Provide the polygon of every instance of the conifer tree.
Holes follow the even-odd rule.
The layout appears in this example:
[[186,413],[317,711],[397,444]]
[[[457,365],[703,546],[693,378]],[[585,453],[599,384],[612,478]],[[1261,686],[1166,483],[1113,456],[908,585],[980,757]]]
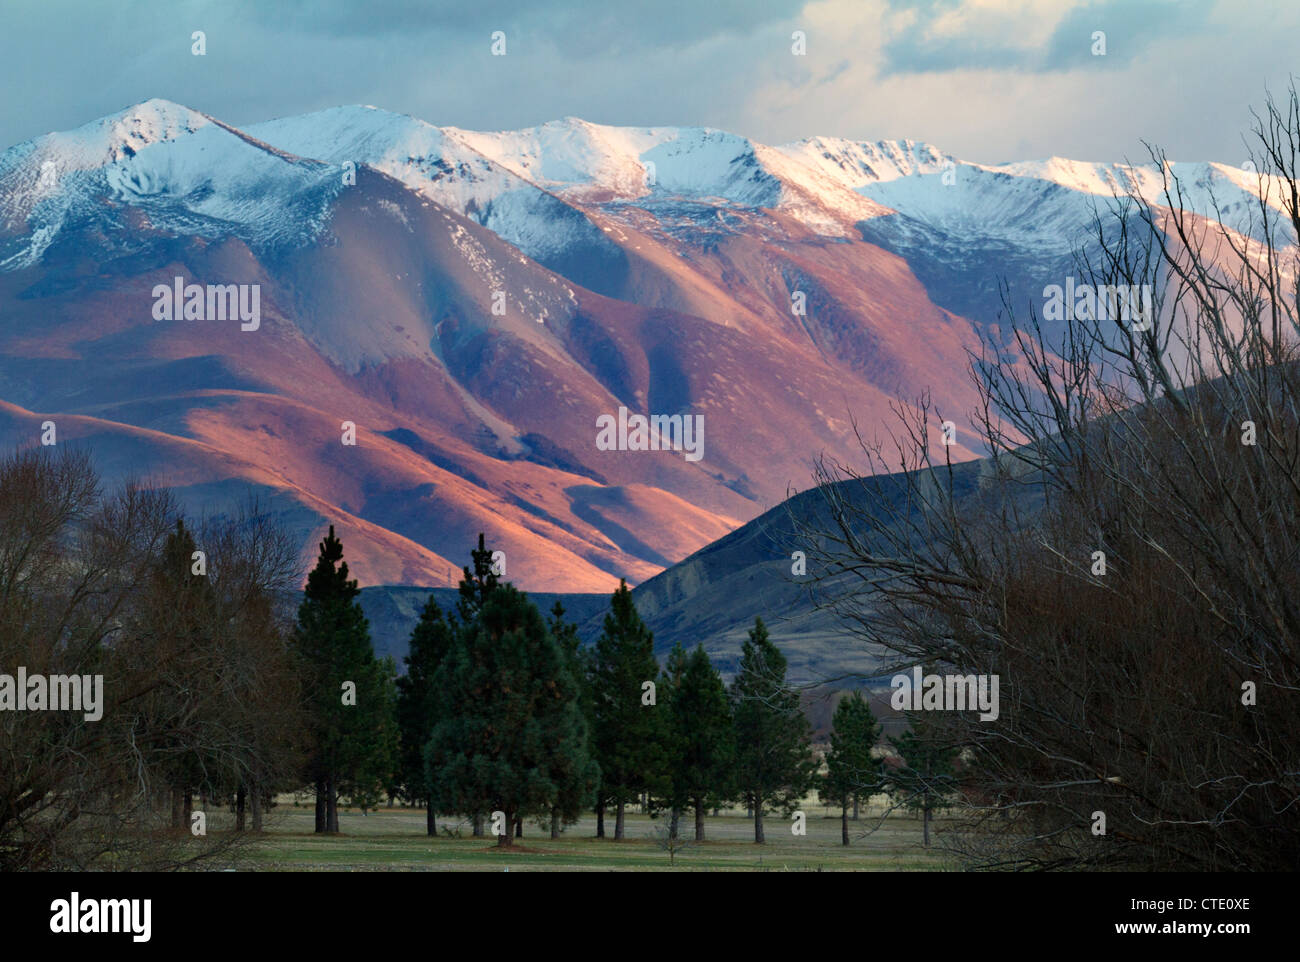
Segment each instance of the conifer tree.
[[426,803],[426,833],[431,836],[437,835],[436,819],[438,801],[433,798],[424,763],[424,751],[437,719],[433,687],[437,669],[447,654],[453,642],[453,630],[435,599],[430,595],[412,632],[405,661],[407,673],[397,680],[400,741],[400,781],[409,800]]
[[761,618],[757,618],[743,647],[741,661],[730,691],[735,721],[737,786],[753,813],[756,844],[764,842],[763,815],[765,806],[772,805],[787,815],[794,811],[815,777],[816,765],[810,750],[811,733],[809,724],[800,707],[798,695],[786,686],[786,658],[771,641]]
[[660,743],[663,751],[665,778],[662,802],[669,812],[669,824],[667,830],[667,841],[676,841],[679,837],[679,826],[681,812],[688,802],[679,780],[676,776],[680,769],[684,752],[684,733],[677,723],[676,708],[679,692],[686,669],[687,655],[680,642],[675,642],[664,663],[658,682],[658,701],[665,716],[660,733]]
[[688,655],[678,643],[669,654],[661,687],[668,701],[670,734],[665,740],[668,747],[671,788],[669,802],[674,811],[670,834],[676,838],[678,810],[693,805],[695,816],[695,841],[704,841],[704,811],[728,797],[735,755],[733,719],[726,688],[701,644]]
[[602,797],[613,803],[616,811],[615,840],[625,838],[625,805],[645,791],[661,796],[668,782],[662,740],[667,721],[657,705],[644,704],[645,682],[657,682],[660,669],[653,650],[653,636],[638,614],[625,581],[620,581],[596,645],[596,662],[593,674],[593,709],[596,722],[595,740],[601,773]]
[[586,756],[591,766],[573,778],[566,778],[562,783],[565,789],[557,798],[551,814],[551,837],[558,839],[562,826],[576,822],[584,806],[589,805],[599,789],[600,771],[591,742],[591,733],[594,727],[593,707],[590,678],[592,657],[590,650],[582,646],[576,625],[565,620],[565,609],[557,598],[551,611],[548,627],[564,654],[569,672],[579,692],[578,701],[584,728],[584,742],[587,746]]
[[695,817],[695,841],[705,841],[704,814],[707,808],[716,808],[734,797],[736,750],[733,710],[724,681],[700,644],[689,657],[682,687],[682,697],[677,714],[679,728],[687,731],[681,779],[686,796],[691,800]]
[[484,594],[472,621],[459,625],[453,645],[436,671],[437,721],[424,754],[433,796],[455,810],[481,813],[502,812],[504,832],[497,837],[499,846],[513,845],[515,818],[549,815],[557,805],[590,803],[584,788],[595,779],[579,702],[579,688],[569,669],[568,658],[527,596],[507,583]]
[[477,549],[471,549],[471,566],[462,567],[463,578],[458,585],[457,618],[462,625],[471,623],[486,600],[490,592],[498,586],[499,580],[492,558],[493,552],[485,546],[485,534],[479,533]]
[[826,756],[827,772],[820,790],[822,801],[827,804],[835,804],[841,807],[842,845],[850,845],[848,827],[849,811],[854,799],[862,795],[868,796],[879,790],[881,783],[879,763],[872,758],[872,750],[880,734],[880,727],[861,691],[855,691],[849,696],[842,698],[836,707],[832,722],[831,747]]
[[889,739],[902,758],[903,765],[889,776],[889,791],[901,797],[906,806],[922,813],[924,847],[929,846],[932,813],[944,807],[956,784],[954,765],[958,751],[947,739],[942,728],[934,723],[924,712],[912,712],[908,714],[910,730],[899,737]]
[[[484,533],[480,532],[476,548],[471,549],[471,565],[462,567],[462,578],[459,583],[456,610],[451,620],[453,632],[456,636],[474,622],[480,609],[490,593],[498,586],[499,580],[492,559],[493,551],[486,546]],[[485,811],[481,809],[465,810],[471,821],[473,836],[478,837],[483,836]]]
[[396,732],[392,661],[375,659],[367,622],[358,601],[357,581],[349,578],[342,545],[331,524],[327,537],[321,543],[317,564],[310,573],[300,606],[295,642],[303,675],[313,741],[308,771],[317,788],[316,832],[338,832],[337,804],[339,795],[346,792],[367,800],[375,788],[385,782],[396,763]]

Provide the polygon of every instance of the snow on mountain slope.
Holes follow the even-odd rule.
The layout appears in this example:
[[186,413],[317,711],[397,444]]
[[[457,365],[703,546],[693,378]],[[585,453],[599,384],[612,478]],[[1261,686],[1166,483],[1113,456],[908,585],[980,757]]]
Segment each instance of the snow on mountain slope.
[[1259,206],[1260,197],[1264,199],[1272,229],[1283,228],[1287,236],[1278,239],[1283,243],[1295,242],[1286,219],[1284,201],[1285,182],[1276,177],[1261,178],[1253,169],[1209,162],[1169,162],[1169,178],[1177,177],[1178,185],[1168,184],[1155,164],[1093,163],[1054,157],[1047,160],[1013,163],[982,169],[1015,177],[1050,183],[1093,198],[1103,210],[1117,194],[1123,196],[1131,192],[1155,207],[1176,208],[1222,224],[1237,232],[1259,239],[1263,237],[1263,220]]
[[345,106],[249,126],[248,133],[300,156],[317,158],[335,164],[366,164],[394,178],[429,199],[478,221],[528,256],[542,261],[568,247],[604,243],[599,230],[578,212],[529,179],[478,151],[452,128],[442,129],[417,119],[369,106]]
[[[23,172],[23,184],[30,184],[34,200],[56,192],[65,176],[79,171],[100,169],[150,145],[171,140],[196,131],[214,122],[207,115],[166,100],[153,99],[88,123],[71,131],[49,133],[11,148],[0,155],[0,180],[9,188],[8,176]],[[9,200],[21,199],[24,195],[20,192],[16,196],[10,195]]]
[[578,203],[604,204],[609,211],[620,201],[650,207],[667,199],[724,202],[747,208],[782,209],[812,227],[837,236],[843,233],[843,217],[868,216],[879,211],[818,170],[798,163],[781,151],[727,132],[708,128],[639,128],[596,125],[572,117],[520,131],[488,133],[449,129],[449,133],[520,176]]
[[251,126],[250,134],[297,154],[342,163],[348,160],[373,166],[436,201],[474,218],[533,257],[552,255],[567,245],[593,242],[591,221],[566,215],[557,197],[578,206],[602,206],[612,214],[624,203],[647,207],[689,201],[783,210],[828,235],[845,235],[850,222],[882,211],[818,169],[805,167],[779,151],[726,132],[704,128],[627,128],[593,124],[572,117],[519,131],[481,132],[437,126],[370,107],[342,107]]
[[[572,208],[605,214],[626,225],[644,227],[643,213],[651,213],[660,230],[679,235],[702,224],[694,208],[731,207],[780,211],[822,237],[853,237],[859,224],[898,212],[911,227],[873,225],[867,235],[906,255],[908,243],[931,244],[934,235],[977,235],[1026,255],[1036,251],[1053,260],[1086,238],[1093,211],[1132,186],[1151,204],[1168,207],[1158,171],[1151,166],[1083,163],[1058,158],[993,166],[963,162],[928,144],[907,140],[870,143],[821,136],[772,148],[726,132],[706,128],[616,127],[567,118],[516,131],[486,132],[444,128],[370,108],[349,107],[250,127],[253,134],[301,155],[369,163],[443,204],[476,219],[532,257],[552,261],[569,248],[609,255],[589,217],[576,216]],[[1260,237],[1259,213],[1250,208],[1258,188],[1249,172],[1216,164],[1178,164],[1187,191],[1181,202],[1185,209]],[[1281,192],[1272,184],[1273,227],[1281,210]]]
[[273,247],[306,241],[320,231],[330,202],[342,186],[341,171],[321,162],[296,158],[198,112],[163,100],[151,100],[65,134],[53,133],[16,146],[0,154],[0,222],[6,236],[0,239],[0,270],[34,265],[66,227],[89,223],[119,224],[127,206],[143,213],[152,229],[211,237],[235,235],[256,246]]
[[861,142],[832,137],[814,137],[774,148],[795,161],[819,172],[852,190],[858,190],[865,186],[906,176],[941,172],[947,162],[957,163],[956,159],[927,144],[906,140],[901,141]]
[[[1254,171],[1215,163],[1170,163],[1182,185],[1182,196],[1168,197],[1160,170],[1152,164],[1095,163],[1059,158],[985,166],[960,160],[927,144],[910,141],[855,142],[837,138],[815,137],[775,149],[933,232],[972,235],[1055,253],[1072,249],[1087,233],[1095,210],[1105,211],[1115,196],[1133,191],[1147,203],[1159,207],[1178,207],[1260,239],[1261,219],[1256,200],[1261,193],[1267,198],[1273,228],[1284,213],[1282,183],[1274,177],[1261,185]],[[927,231],[915,231],[917,243],[927,242]]]
[[[372,107],[342,107],[252,125],[246,136],[196,111],[162,100],[151,100],[67,133],[46,135],[0,154],[0,223],[8,236],[27,235],[28,244],[0,247],[0,266],[11,268],[33,262],[69,217],[88,214],[83,199],[107,184],[114,200],[147,210],[158,226],[217,234],[229,229],[256,243],[277,244],[320,230],[319,211],[342,183],[343,164],[369,164],[438,203],[471,217],[534,258],[553,258],[567,247],[601,247],[600,229],[580,212],[584,206],[617,217],[636,217],[625,205],[651,210],[666,224],[682,223],[681,203],[778,210],[824,236],[853,236],[852,225],[894,212],[938,233],[976,232],[996,241],[1060,250],[1074,245],[1097,204],[1133,186],[1150,204],[1167,205],[1158,171],[1148,166],[1084,163],[1059,158],[994,166],[966,163],[916,141],[858,142],[823,136],[773,148],[711,128],[619,128],[568,118],[517,131],[479,132],[435,125]],[[1221,217],[1235,229],[1249,229],[1257,186],[1250,172],[1217,164],[1181,164],[1176,171],[1185,178],[1184,208],[1206,217]],[[268,198],[294,198],[278,213],[265,211]],[[1281,211],[1281,192],[1275,189],[1269,206]]]
[[[645,195],[650,189],[647,167],[638,159],[645,153],[675,138],[675,129],[618,128],[591,124],[572,117],[517,131],[480,132],[448,127],[448,134],[523,179],[554,190],[572,189],[602,191],[617,197],[629,198]],[[706,157],[696,157],[698,163],[707,163]],[[718,152],[715,148],[713,160],[716,164]]]
[[154,228],[190,232],[215,237],[233,233],[256,245],[273,246],[313,237],[323,226],[328,205],[344,186],[340,168],[275,152],[222,125],[210,124],[184,138],[156,143],[106,167],[104,174],[110,198],[146,211]]
[[248,126],[248,134],[301,156],[342,164],[349,161],[355,164],[365,163],[405,183],[436,202],[463,212],[482,207],[504,193],[530,186],[445,133],[442,129],[420,120],[369,106],[345,106]]

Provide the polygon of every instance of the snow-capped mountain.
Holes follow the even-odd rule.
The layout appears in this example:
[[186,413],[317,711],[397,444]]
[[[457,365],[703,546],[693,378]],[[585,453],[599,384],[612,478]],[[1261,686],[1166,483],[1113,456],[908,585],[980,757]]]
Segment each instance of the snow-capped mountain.
[[[622,575],[638,582],[807,485],[812,457],[856,458],[853,425],[885,423],[891,400],[928,390],[962,435],[976,397],[965,376],[967,351],[999,323],[998,278],[1027,296],[1062,278],[1098,204],[1131,183],[1159,206],[1162,181],[1156,169],[1057,160],[986,167],[911,141],[862,143],[822,137],[774,147],[710,128],[613,128],[570,118],[511,133],[444,128],[372,107],[341,107],[238,129],[197,111],[155,99],[68,132],[45,135],[0,153],[0,431],[6,443],[29,443],[52,418],[64,440],[90,443],[107,474],[147,473],[207,509],[252,483],[305,534],[331,520],[342,528],[356,572],[367,582],[447,583],[479,529],[507,550],[510,578],[537,590],[607,590]],[[678,451],[609,450],[597,443],[597,419],[620,412],[704,418],[703,457],[689,461]],[[254,328],[229,318],[159,320],[157,290],[185,284],[258,289],[261,319]],[[1245,228],[1258,183],[1249,171],[1205,163],[1188,167],[1187,208]],[[356,445],[343,444],[344,421],[355,426]]]
[[341,188],[339,172],[324,162],[291,156],[205,115],[166,101],[152,100],[67,133],[51,133],[0,154],[0,270],[35,265],[65,226],[98,222],[112,240],[129,249],[132,243],[121,217],[129,211],[145,216],[153,228],[214,238],[233,234],[262,247],[308,242],[320,229],[331,201]]

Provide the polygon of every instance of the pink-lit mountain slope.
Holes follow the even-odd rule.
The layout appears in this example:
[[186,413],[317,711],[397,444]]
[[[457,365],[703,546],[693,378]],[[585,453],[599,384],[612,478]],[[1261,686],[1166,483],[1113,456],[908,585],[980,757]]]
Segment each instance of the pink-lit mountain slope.
[[[622,576],[639,583],[807,486],[814,456],[857,461],[853,419],[870,436],[891,422],[890,403],[930,392],[941,415],[957,423],[959,460],[976,400],[965,370],[982,332],[1003,341],[986,266],[1002,258],[1023,285],[1049,283],[1111,169],[1063,162],[990,168],[960,163],[924,145],[814,140],[773,148],[713,129],[603,127],[572,119],[505,134],[442,128],[370,107],[346,107],[237,129],[186,107],[155,99],[67,133],[49,134],[0,153],[0,443],[37,444],[42,421],[56,421],[59,443],[89,444],[109,478],[141,473],[175,489],[191,510],[215,513],[252,486],[300,534],[309,553],[325,523],[339,525],[353,571],[366,583],[447,584],[480,530],[506,552],[507,577],[534,591],[608,591]],[[628,412],[703,418],[702,456],[667,450],[601,450],[597,419]],[[155,287],[182,284],[257,286],[257,325],[230,318],[155,320]],[[1208,164],[1206,177],[1230,192],[1250,188]],[[355,446],[342,443],[346,421],[355,426]]]

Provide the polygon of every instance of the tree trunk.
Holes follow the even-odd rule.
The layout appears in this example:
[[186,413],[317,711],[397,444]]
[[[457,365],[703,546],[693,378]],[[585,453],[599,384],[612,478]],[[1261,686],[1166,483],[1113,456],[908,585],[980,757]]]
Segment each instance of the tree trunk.
[[762,798],[756,798],[753,805],[755,838],[756,844],[763,844],[765,840],[763,828]]
[[700,842],[705,841],[704,804],[702,798],[696,798],[695,803],[695,841]]
[[596,838],[606,838],[604,817],[605,813],[605,805],[603,801],[596,805],[597,826]]
[[436,821],[436,815],[433,804],[429,801],[426,806],[426,834],[429,836],[436,836],[437,832]]
[[498,847],[513,847],[514,836],[510,829],[511,819],[507,813],[505,829],[498,837]]
[[263,829],[263,805],[262,790],[260,785],[255,785],[250,798],[252,821],[252,830],[260,833]]
[[926,805],[923,809],[923,829],[924,847],[928,848],[930,837],[930,807]]
[[670,838],[674,840],[678,838],[680,811],[679,806],[674,806],[671,811],[669,834]]
[[473,815],[473,826],[472,833],[474,837],[482,837],[484,833],[483,817],[481,813],[477,813]]
[[188,829],[192,825],[193,799],[192,792],[186,791],[183,797],[183,825]]
[[615,840],[621,840],[624,838],[625,826],[625,802],[621,799],[617,802],[616,811]]
[[327,783],[323,777],[318,777],[316,781],[315,804],[315,833],[324,833],[328,831],[328,824],[326,811],[327,801],[326,803]]
[[246,829],[246,811],[247,791],[245,785],[241,783],[237,791],[236,798],[236,831],[241,832]]
[[846,846],[850,845],[848,826],[848,807],[847,802],[842,807],[842,844]]
[[558,807],[553,807],[551,812],[550,839],[558,839],[560,836],[560,816]]
[[339,830],[338,823],[338,798],[336,784],[331,775],[327,780],[327,802],[326,806],[327,824],[326,833],[337,834]]
[[171,793],[171,824],[173,828],[182,828],[184,824],[182,812],[182,794],[180,789],[176,788],[172,788]]
[[522,815],[516,815],[514,821],[514,836],[518,838],[523,838],[523,822]]
[[854,821],[859,820],[859,796],[855,793],[853,796],[853,812],[852,817]]

